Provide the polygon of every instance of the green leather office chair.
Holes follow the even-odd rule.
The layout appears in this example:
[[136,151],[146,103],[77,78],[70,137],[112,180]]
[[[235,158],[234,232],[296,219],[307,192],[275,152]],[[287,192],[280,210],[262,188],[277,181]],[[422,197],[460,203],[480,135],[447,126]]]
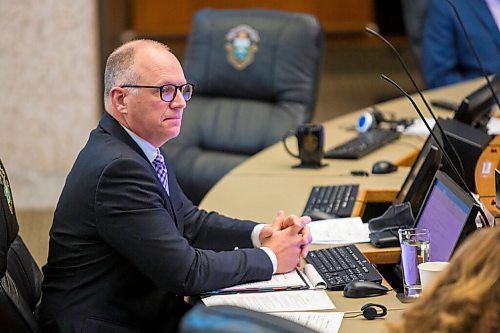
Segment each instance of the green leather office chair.
[[281,139],[283,135],[300,124],[311,120],[316,102],[323,42],[322,30],[316,18],[310,15],[282,11],[253,9],[249,10],[207,10],[196,12],[185,56],[184,67],[187,80],[195,85],[193,98],[189,101],[183,117],[183,123],[180,135],[163,146],[174,165],[178,180],[185,193],[197,205],[211,187],[229,171],[247,158]]

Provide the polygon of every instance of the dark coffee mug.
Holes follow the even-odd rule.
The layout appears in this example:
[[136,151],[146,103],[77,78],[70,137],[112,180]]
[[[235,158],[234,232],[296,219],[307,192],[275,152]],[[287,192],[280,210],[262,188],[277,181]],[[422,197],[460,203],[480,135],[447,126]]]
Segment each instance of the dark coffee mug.
[[[283,137],[282,141],[286,151],[292,156],[300,159],[300,166],[305,167],[321,167],[322,164],[324,140],[324,130],[322,125],[312,124],[302,124],[304,125],[299,125],[295,131],[291,131]],[[297,137],[299,155],[295,154],[288,149],[286,142],[286,138],[291,134]]]

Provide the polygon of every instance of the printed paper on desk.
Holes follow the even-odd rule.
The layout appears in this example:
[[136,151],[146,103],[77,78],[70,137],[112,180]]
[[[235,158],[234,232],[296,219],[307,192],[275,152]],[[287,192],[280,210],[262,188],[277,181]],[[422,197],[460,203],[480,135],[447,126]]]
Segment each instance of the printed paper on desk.
[[289,273],[279,274],[274,274],[270,280],[245,283],[205,293],[205,295],[212,295],[247,292],[262,292],[288,290],[309,289],[309,285],[297,269],[295,269]]
[[321,333],[336,333],[340,328],[343,318],[344,312],[281,312],[277,313],[272,313],[272,314],[297,323],[317,331]]
[[[407,127],[403,133],[407,135],[428,136],[430,134],[429,131],[421,119],[416,119],[413,123],[413,124]],[[435,124],[435,120],[432,118],[425,118],[428,124],[431,129],[433,128]]]
[[258,292],[269,292],[289,290],[312,289],[326,289],[326,284],[312,265],[306,265],[303,272],[299,272],[297,268],[288,273],[280,274],[274,274],[270,280],[245,283],[221,289],[208,292],[201,295],[211,295]]
[[311,311],[332,310],[336,308],[324,290],[299,290],[297,291],[279,291],[271,293],[246,293],[236,294],[218,295],[202,298],[203,303],[208,306],[223,305],[229,305],[241,307],[261,312]]
[[496,135],[500,134],[500,118],[495,117],[491,117],[487,125],[487,131],[489,135]]
[[370,241],[369,236],[370,232],[368,228],[368,224],[363,223],[360,217],[353,217],[349,218],[341,218],[310,222],[309,226],[313,239],[312,244],[338,244],[359,243],[368,242]]

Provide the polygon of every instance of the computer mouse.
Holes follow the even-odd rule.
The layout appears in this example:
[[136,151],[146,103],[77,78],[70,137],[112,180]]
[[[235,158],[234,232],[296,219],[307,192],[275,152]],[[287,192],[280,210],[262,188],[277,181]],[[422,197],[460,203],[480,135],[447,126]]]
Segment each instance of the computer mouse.
[[367,297],[378,296],[386,294],[389,290],[388,288],[378,283],[369,281],[350,281],[344,288],[344,297],[353,298],[360,298]]
[[372,169],[372,174],[384,174],[391,173],[397,170],[398,168],[399,167],[391,162],[387,161],[383,160],[385,161],[378,161],[373,164]]

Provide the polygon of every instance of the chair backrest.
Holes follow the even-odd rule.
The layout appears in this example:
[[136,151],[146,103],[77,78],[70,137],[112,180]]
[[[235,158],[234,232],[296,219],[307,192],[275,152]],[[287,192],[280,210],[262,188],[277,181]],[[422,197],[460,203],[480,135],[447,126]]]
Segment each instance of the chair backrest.
[[194,307],[184,316],[180,326],[180,333],[248,333],[252,332],[267,333],[315,333],[316,331],[291,321],[269,314],[254,311],[247,309],[237,307],[224,305],[207,307],[201,304]]
[[36,263],[18,233],[19,229],[17,221],[11,189],[4,166],[0,159],[0,332],[39,332],[40,328],[35,318],[35,312],[41,296],[41,288],[42,274]]
[[312,118],[317,97],[320,63],[323,50],[323,34],[317,19],[311,15],[284,11],[258,9],[220,10],[204,9],[195,14],[184,62],[184,69],[187,80],[195,85],[194,94],[184,113],[181,134],[165,146],[170,156],[174,155],[176,169],[181,186],[191,199],[185,184],[190,181],[197,191],[204,186],[204,179],[196,179],[197,174],[209,180],[210,186],[231,169],[249,156],[278,141],[290,130]]
[[427,11],[428,4],[429,0],[402,0],[403,18],[407,35],[410,41],[413,53],[419,66],[421,67],[422,61],[422,41],[424,25]]

